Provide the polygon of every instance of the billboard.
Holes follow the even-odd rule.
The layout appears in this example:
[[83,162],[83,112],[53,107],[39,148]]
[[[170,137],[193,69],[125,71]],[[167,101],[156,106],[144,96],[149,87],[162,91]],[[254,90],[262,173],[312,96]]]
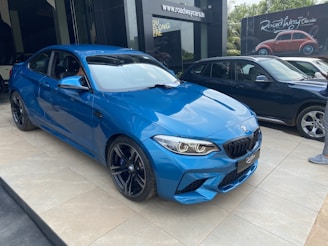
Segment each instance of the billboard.
[[241,25],[241,55],[261,54],[264,55],[268,54],[282,56],[300,56],[323,57],[328,57],[328,30],[327,26],[328,22],[328,3],[283,11],[251,17],[243,18]]

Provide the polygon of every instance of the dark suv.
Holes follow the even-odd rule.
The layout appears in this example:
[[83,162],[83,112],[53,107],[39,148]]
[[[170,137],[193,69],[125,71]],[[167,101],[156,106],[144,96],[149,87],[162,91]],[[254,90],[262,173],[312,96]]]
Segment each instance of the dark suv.
[[323,117],[327,98],[324,93],[327,86],[327,80],[316,80],[310,79],[303,73],[295,67],[275,56],[231,56],[229,57],[219,57],[203,59],[192,64],[184,73],[181,77],[181,79],[202,85],[222,92],[235,98],[249,106],[258,115],[258,119],[260,120],[292,126],[296,126],[300,134],[304,137],[319,140],[324,140],[324,134]]

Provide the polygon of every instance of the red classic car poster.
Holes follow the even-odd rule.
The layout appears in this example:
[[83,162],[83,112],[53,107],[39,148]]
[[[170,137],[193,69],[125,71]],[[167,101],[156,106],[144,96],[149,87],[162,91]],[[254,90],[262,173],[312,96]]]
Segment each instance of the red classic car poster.
[[327,26],[328,20],[328,3],[311,6],[262,15],[250,17],[242,19],[241,40],[241,55],[248,55],[253,54],[268,55],[291,56],[305,56],[328,57],[328,30]]

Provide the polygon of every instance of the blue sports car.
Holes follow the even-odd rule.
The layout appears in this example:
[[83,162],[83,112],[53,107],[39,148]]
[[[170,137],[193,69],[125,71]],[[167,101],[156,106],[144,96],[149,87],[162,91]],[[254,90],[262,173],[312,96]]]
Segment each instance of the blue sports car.
[[41,128],[73,146],[108,167],[113,181],[119,192],[129,199],[135,201],[143,201],[156,194],[165,199],[177,201],[184,204],[200,203],[213,199],[218,192],[228,192],[241,184],[254,173],[258,164],[262,137],[255,113],[234,99],[219,92],[197,85],[180,81],[158,61],[145,53],[126,48],[95,45],[56,45],[42,49],[27,60],[14,66],[9,84],[10,101],[13,119],[17,127],[24,131]]

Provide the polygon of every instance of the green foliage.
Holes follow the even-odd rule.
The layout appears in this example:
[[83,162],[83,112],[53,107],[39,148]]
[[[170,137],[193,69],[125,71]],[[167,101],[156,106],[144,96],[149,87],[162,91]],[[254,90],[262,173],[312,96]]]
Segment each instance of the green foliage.
[[241,20],[247,17],[259,15],[286,10],[315,5],[319,1],[315,0],[261,0],[258,4],[254,4],[248,5],[244,3],[236,6],[234,8],[228,15],[228,23],[227,44],[227,48],[226,55],[237,55],[238,51],[240,55],[240,44],[241,24]]

